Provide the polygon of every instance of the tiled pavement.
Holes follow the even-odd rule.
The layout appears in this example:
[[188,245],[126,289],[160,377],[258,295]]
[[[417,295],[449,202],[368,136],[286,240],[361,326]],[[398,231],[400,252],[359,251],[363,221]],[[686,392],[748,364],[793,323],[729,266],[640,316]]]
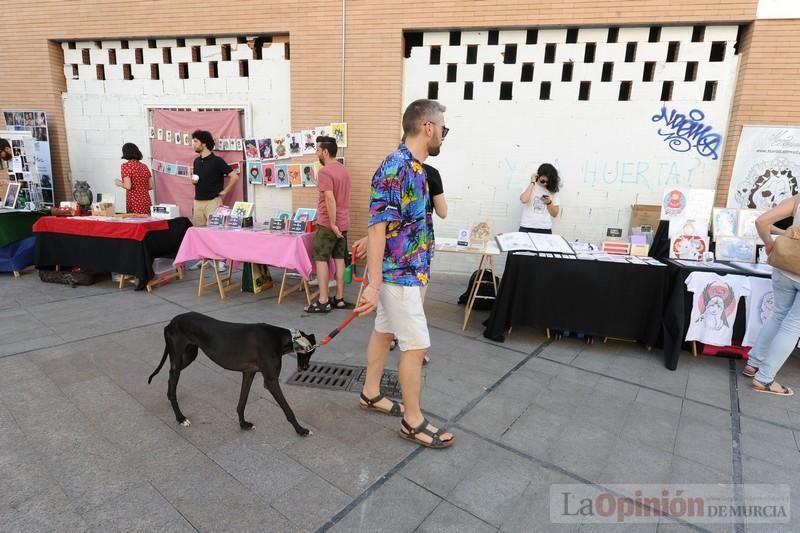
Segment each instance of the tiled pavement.
[[[665,370],[658,352],[621,342],[587,345],[570,338],[548,344],[539,332],[516,330],[503,345],[487,341],[480,336],[483,313],[477,313],[464,333],[460,330],[463,308],[453,304],[466,282],[432,284],[426,304],[433,346],[423,389],[423,406],[431,417],[456,432],[457,444],[445,451],[425,450],[396,437],[397,419],[360,411],[355,394],[285,385],[283,390],[302,423],[314,431],[308,438],[298,437],[257,378],[251,393],[246,416],[258,426],[254,432],[239,431],[235,411],[241,377],[216,367],[202,356],[182,374],[178,391],[183,411],[194,423],[186,428],[177,425],[166,397],[167,372],[163,370],[149,386],[146,380],[163,351],[163,326],[174,315],[192,309],[224,320],[292,325],[323,335],[347,316],[338,311],[322,316],[304,316],[299,294],[278,306],[275,288],[260,295],[231,292],[223,302],[211,291],[196,297],[196,274],[148,293],[117,289],[110,280],[80,288],[41,283],[34,272],[17,279],[0,275],[0,516],[1,531],[504,531],[800,531],[800,511],[787,524],[694,525],[661,517],[660,523],[614,525],[550,523],[550,485],[574,482],[596,488],[623,483],[784,483],[792,487],[792,503],[800,503],[800,400],[755,394],[740,374],[742,362],[683,354],[677,371]],[[372,320],[359,319],[313,358],[318,361],[361,365]],[[792,357],[779,378],[800,390],[800,363]],[[287,357],[283,379],[294,371],[294,361]],[[746,503],[746,497],[735,494],[730,503]]]

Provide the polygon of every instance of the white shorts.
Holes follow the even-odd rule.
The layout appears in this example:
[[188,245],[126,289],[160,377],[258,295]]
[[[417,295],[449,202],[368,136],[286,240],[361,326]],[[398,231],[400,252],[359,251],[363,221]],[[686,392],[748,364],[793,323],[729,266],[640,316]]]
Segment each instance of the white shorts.
[[378,333],[393,333],[396,337],[401,351],[418,350],[430,348],[430,341],[427,323],[423,307],[421,291],[420,287],[383,283],[381,287],[374,328]]

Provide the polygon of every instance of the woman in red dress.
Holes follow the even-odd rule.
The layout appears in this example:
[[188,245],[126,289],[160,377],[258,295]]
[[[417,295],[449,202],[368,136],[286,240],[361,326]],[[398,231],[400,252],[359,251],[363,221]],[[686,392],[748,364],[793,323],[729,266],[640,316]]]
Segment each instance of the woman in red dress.
[[149,192],[154,187],[153,178],[147,166],[140,161],[143,157],[137,146],[132,143],[125,143],[122,148],[122,158],[127,161],[121,165],[121,179],[115,180],[116,185],[126,190],[126,207],[127,213],[150,214],[150,208],[152,204]]

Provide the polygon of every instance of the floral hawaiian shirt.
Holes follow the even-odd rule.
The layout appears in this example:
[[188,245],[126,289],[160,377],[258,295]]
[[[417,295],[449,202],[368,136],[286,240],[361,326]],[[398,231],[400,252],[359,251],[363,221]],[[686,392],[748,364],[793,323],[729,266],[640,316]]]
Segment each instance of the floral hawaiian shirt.
[[407,286],[423,286],[427,284],[430,271],[430,264],[433,248],[433,237],[427,215],[429,199],[426,174],[420,162],[415,159],[405,144],[401,143],[397,150],[389,154],[373,176],[371,189],[369,226],[386,221],[386,243],[383,262],[383,282]]

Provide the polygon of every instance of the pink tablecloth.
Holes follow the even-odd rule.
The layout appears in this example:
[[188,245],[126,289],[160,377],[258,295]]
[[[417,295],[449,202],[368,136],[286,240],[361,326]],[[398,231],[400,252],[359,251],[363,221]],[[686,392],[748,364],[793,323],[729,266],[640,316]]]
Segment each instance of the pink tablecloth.
[[[214,229],[206,227],[190,227],[186,233],[174,262],[176,266],[185,262],[202,258],[223,260],[228,259],[238,262],[248,262],[295,270],[306,280],[315,270],[310,250],[315,233],[296,234],[276,233],[253,231]],[[330,261],[331,277],[336,272],[332,261]]]

